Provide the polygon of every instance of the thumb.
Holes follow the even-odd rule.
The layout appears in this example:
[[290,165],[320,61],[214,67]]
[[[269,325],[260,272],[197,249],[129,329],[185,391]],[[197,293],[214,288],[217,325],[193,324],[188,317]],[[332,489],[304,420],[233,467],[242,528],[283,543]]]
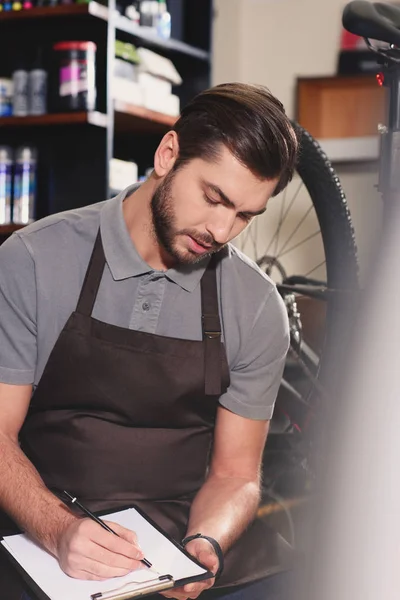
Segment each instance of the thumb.
[[198,554],[198,559],[200,563],[214,574],[217,572],[219,565],[219,560],[214,551],[210,550],[206,550],[202,549]]
[[105,521],[110,528],[120,537],[140,549],[140,543],[139,545],[137,534],[133,531],[126,528],[114,522],[109,522]]

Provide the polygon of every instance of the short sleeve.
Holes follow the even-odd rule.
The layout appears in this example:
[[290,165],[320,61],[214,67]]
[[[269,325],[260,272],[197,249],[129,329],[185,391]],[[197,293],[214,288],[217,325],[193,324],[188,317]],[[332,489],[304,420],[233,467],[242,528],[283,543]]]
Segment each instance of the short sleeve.
[[220,397],[220,404],[231,411],[243,417],[258,420],[269,420],[272,416],[276,399],[282,376],[287,352],[289,347],[289,330],[287,313],[283,301],[275,288],[273,288],[257,314],[243,346],[239,351],[237,359],[231,368],[230,373],[231,382],[227,392]]
[[32,257],[19,235],[14,234],[0,246],[0,382],[9,384],[22,385],[33,383],[36,365],[37,352],[36,329],[36,294],[35,265]]

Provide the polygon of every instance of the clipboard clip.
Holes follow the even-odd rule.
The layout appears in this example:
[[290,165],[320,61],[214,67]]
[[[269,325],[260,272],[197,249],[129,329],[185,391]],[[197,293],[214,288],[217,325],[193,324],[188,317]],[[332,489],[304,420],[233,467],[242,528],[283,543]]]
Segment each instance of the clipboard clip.
[[91,600],[128,600],[152,593],[155,593],[174,587],[175,582],[171,575],[163,575],[156,578],[142,582],[132,581],[121,586],[103,593],[99,592],[91,595]]

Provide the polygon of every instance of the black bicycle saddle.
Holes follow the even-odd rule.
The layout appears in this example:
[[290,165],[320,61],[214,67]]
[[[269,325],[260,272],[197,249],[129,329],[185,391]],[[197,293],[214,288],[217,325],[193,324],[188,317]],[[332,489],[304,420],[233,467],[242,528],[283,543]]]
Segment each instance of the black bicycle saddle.
[[381,41],[400,46],[400,8],[382,3],[373,3],[363,0],[354,0],[347,5],[344,10],[342,22],[345,29],[352,33],[362,37]]

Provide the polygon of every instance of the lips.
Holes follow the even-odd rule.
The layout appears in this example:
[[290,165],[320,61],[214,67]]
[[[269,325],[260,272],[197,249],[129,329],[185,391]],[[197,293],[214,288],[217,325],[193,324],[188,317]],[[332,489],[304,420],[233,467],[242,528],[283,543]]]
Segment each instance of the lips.
[[188,237],[189,241],[190,249],[197,254],[205,253],[210,251],[211,250],[213,246],[211,245],[206,245],[189,235]]
[[211,249],[212,247],[212,245],[210,244],[206,244],[200,241],[195,238],[192,238],[198,245],[204,247],[206,249]]

